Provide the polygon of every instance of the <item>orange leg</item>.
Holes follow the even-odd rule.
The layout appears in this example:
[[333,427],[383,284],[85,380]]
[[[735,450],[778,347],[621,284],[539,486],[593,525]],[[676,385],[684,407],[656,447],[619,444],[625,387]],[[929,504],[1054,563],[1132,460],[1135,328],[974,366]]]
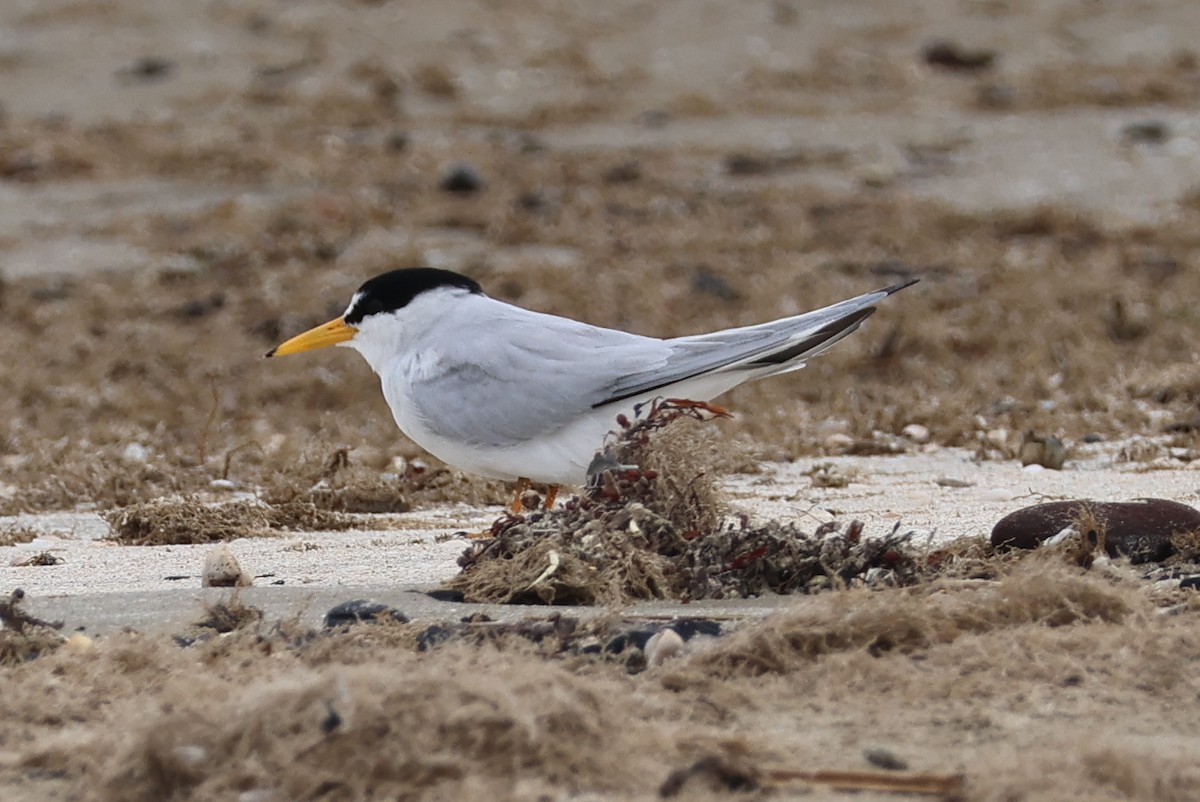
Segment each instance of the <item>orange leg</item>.
[[523,510],[522,496],[529,488],[531,483],[529,479],[522,477],[518,477],[514,498],[509,507],[511,514],[516,515],[520,514]]
[[548,485],[544,505],[544,510],[550,510],[553,506],[559,489],[559,485]]

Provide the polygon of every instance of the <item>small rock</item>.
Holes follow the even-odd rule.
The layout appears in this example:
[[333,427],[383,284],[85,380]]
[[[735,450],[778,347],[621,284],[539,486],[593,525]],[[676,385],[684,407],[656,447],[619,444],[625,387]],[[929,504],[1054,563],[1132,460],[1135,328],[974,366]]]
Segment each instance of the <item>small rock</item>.
[[682,653],[685,645],[684,640],[674,629],[665,628],[654,635],[648,640],[644,648],[648,667],[652,668],[662,664],[667,660]]
[[928,65],[951,71],[976,72],[987,70],[993,66],[997,58],[996,51],[981,49],[968,49],[954,42],[946,40],[936,40],[927,44],[922,50],[922,59]]
[[95,642],[89,637],[80,633],[75,633],[66,639],[64,646],[67,650],[75,654],[82,655],[91,653],[95,648]]
[[813,467],[808,473],[813,487],[824,488],[846,488],[850,483],[850,477],[832,463],[822,463]]
[[1128,124],[1121,130],[1122,139],[1128,143],[1158,145],[1162,144],[1170,138],[1170,128],[1163,120],[1145,120]]
[[213,490],[232,491],[237,489],[237,484],[231,480],[225,479],[215,479],[210,481],[209,485]]
[[676,619],[670,626],[686,641],[690,641],[695,636],[719,637],[722,633],[722,627],[720,622],[709,619],[693,618]]
[[445,642],[451,638],[453,634],[450,629],[442,625],[434,624],[427,628],[418,635],[418,651],[423,652],[427,651]]
[[361,599],[357,599],[338,604],[327,612],[324,619],[324,627],[331,628],[350,625],[366,621],[389,620],[399,623],[406,623],[410,620],[402,613],[386,604]]
[[936,484],[943,487],[958,488],[965,488],[974,486],[974,482],[969,481],[952,477],[940,477],[935,480]]
[[136,60],[131,64],[121,69],[119,75],[131,79],[146,82],[162,80],[169,77],[174,68],[174,62],[167,58],[159,56],[145,56]]
[[246,587],[252,585],[252,578],[243,570],[228,544],[223,543],[210,550],[206,556],[202,576],[202,587]]
[[909,763],[890,750],[882,747],[871,747],[863,750],[863,755],[867,762],[881,769],[901,771],[909,769]]
[[435,589],[425,593],[428,597],[438,601],[453,603],[461,603],[465,602],[465,593],[459,590],[443,589]]
[[480,191],[484,188],[485,184],[479,172],[471,165],[463,162],[453,164],[445,170],[439,186],[444,191],[456,194],[472,194]]
[[901,431],[902,436],[918,444],[923,444],[929,441],[930,435],[930,431],[927,427],[920,424],[907,424]]
[[1196,575],[1183,578],[1179,584],[1180,589],[1191,589],[1200,591],[1200,575]]
[[1095,535],[1098,542],[1102,533],[1104,548],[1109,557],[1127,556],[1132,563],[1157,562],[1170,557],[1177,550],[1172,541],[1176,533],[1200,531],[1200,511],[1190,506],[1165,499],[1148,498],[1132,502],[1102,502],[1083,500],[1049,502],[1020,509],[1006,516],[996,523],[991,534],[991,544],[998,548],[1033,549],[1070,527],[1086,516],[1090,516],[1100,523],[1104,531]]
[[999,449],[1003,449],[1006,447],[1009,433],[1006,428],[995,428],[986,432],[985,437],[986,442],[993,447]]
[[1041,435],[1031,432],[1027,432],[1019,454],[1020,460],[1023,466],[1037,465],[1054,470],[1061,470],[1065,464],[1066,456],[1066,447],[1060,439],[1051,435]]
[[605,172],[604,177],[605,182],[611,184],[632,183],[641,179],[642,175],[642,171],[640,163],[635,160],[628,160],[612,167]]

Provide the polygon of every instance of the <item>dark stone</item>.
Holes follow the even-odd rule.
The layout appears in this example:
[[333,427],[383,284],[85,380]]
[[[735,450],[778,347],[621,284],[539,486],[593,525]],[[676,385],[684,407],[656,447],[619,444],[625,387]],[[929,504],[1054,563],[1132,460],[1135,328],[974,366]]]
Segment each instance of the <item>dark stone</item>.
[[637,629],[621,633],[609,640],[603,650],[608,653],[619,654],[632,647],[640,650],[644,650],[645,645],[658,630],[642,629]]
[[328,628],[351,625],[365,621],[389,620],[401,623],[407,623],[409,619],[404,615],[390,606],[380,603],[359,599],[342,603],[330,609],[325,615],[324,626]]
[[922,61],[931,66],[951,71],[974,72],[986,70],[993,66],[998,55],[993,50],[970,50],[954,42],[943,40],[937,40],[926,45],[922,52]]
[[640,180],[642,176],[641,164],[635,160],[629,160],[614,166],[607,170],[604,175],[604,181],[610,184],[631,183]]
[[1161,145],[1170,138],[1170,131],[1168,125],[1160,120],[1147,120],[1127,124],[1122,131],[1122,138],[1127,142],[1133,144],[1140,144]]
[[470,164],[464,162],[451,165],[444,173],[440,183],[440,188],[444,191],[457,194],[472,194],[478,192],[484,188],[485,184],[479,172]]
[[720,622],[708,619],[687,618],[676,620],[669,625],[686,641],[697,635],[713,637],[719,637],[722,633],[722,628]]
[[882,769],[896,771],[903,771],[909,768],[909,763],[890,750],[882,747],[870,747],[863,751],[864,759],[870,764]]
[[449,589],[443,589],[439,588],[426,592],[427,596],[438,601],[454,603],[461,603],[465,602],[465,594],[461,591]]
[[453,633],[450,629],[442,625],[434,624],[427,628],[418,635],[418,650],[422,652],[428,651],[433,648],[447,641],[452,637]]
[[1200,511],[1190,506],[1165,499],[1141,499],[1133,502],[1103,502],[1076,500],[1045,503],[1017,510],[1000,520],[991,531],[991,544],[998,548],[1032,549],[1070,525],[1087,508],[1105,525],[1105,550],[1110,557],[1127,556],[1134,563],[1161,561],[1172,555],[1175,549],[1171,542],[1172,534],[1200,530]]
[[1187,589],[1200,590],[1200,575],[1196,575],[1194,576],[1190,576],[1185,578],[1180,581],[1179,587],[1183,589]]
[[143,81],[153,81],[165,79],[170,75],[174,68],[174,62],[164,57],[158,56],[146,56],[136,60],[123,70],[124,74],[132,78]]

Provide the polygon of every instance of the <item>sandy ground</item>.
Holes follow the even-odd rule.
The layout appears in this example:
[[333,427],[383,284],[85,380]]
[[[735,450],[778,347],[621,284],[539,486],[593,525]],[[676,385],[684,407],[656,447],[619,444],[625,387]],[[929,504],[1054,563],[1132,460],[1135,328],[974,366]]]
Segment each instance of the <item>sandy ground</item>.
[[[360,281],[390,266],[423,263],[466,271],[505,301],[662,337],[788,315],[912,276],[922,279],[852,338],[799,374],[739,389],[723,400],[739,414],[718,428],[732,453],[719,481],[731,512],[814,527],[831,519],[864,521],[868,535],[911,529],[933,546],[987,533],[1002,514],[1041,500],[1157,496],[1195,504],[1200,270],[1198,5],[1184,0],[926,0],[918,3],[666,2],[197,2],[11,0],[0,6],[0,530],[0,593],[24,588],[29,612],[89,637],[28,661],[25,641],[0,642],[0,798],[16,799],[658,798],[670,772],[708,759],[726,767],[688,781],[689,798],[725,798],[739,779],[776,798],[841,796],[825,784],[772,786],[768,768],[865,769],[864,749],[887,746],[916,771],[965,776],[965,799],[1195,799],[1194,724],[1200,682],[1195,599],[1120,563],[1088,571],[1043,557],[911,587],[574,611],[593,626],[709,616],[735,631],[652,670],[579,651],[573,636],[417,648],[424,627],[475,613],[510,622],[552,611],[436,602],[422,592],[454,574],[465,542],[445,534],[489,525],[509,489],[447,470],[397,433],[367,369],[345,352],[263,363],[271,345],[338,312]],[[285,502],[296,495],[328,511],[390,507],[353,530],[296,529],[229,542],[256,584],[240,598],[263,611],[261,622],[193,644],[195,620],[228,592],[199,588],[198,573],[211,544],[119,545],[104,516],[155,498],[223,501],[240,494]],[[324,610],[351,597],[387,601],[416,622],[320,632]],[[1066,440],[1066,470],[1023,469],[1015,458],[1025,431]],[[463,161],[481,175],[482,189],[462,196],[438,188],[447,167]],[[811,471],[827,463],[846,486],[816,487]],[[928,430],[928,444],[904,438],[912,424]],[[45,552],[61,563],[25,564]]]

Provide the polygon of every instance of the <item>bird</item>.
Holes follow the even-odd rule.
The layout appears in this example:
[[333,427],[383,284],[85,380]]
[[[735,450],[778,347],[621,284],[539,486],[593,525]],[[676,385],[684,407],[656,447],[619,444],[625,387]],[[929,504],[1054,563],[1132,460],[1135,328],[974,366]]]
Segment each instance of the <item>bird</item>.
[[426,266],[395,269],[369,279],[353,294],[343,314],[281,343],[265,356],[278,357],[336,345],[356,349],[377,376],[396,424],[412,441],[447,464],[476,475],[518,483],[512,513],[522,510],[522,495],[532,482],[547,486],[546,508],[550,507],[560,486],[585,484],[588,466],[621,415],[631,416],[638,404],[666,397],[706,402],[746,381],[795,371],[857,329],[875,310],[875,303],[917,282],[913,279],[798,315],[749,326],[666,339],[629,333],[522,308],[488,296],[476,280],[453,271]]

